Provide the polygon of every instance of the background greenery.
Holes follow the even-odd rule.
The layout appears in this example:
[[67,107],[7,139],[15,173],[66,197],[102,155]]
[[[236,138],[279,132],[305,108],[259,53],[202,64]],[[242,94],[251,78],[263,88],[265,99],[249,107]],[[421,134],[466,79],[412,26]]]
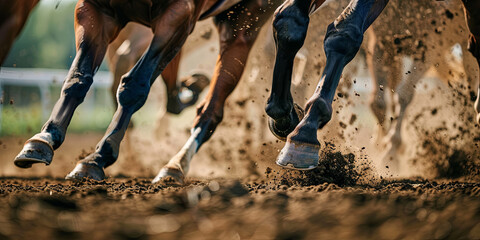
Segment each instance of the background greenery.
[[[29,68],[68,69],[73,61],[75,54],[75,43],[73,14],[76,1],[72,0],[42,0],[33,11],[20,35],[17,39],[2,67]],[[10,86],[2,84],[2,94],[3,100],[0,117],[0,136],[23,135],[38,132],[46,119],[40,105],[39,89],[35,86],[29,87]],[[92,94],[86,98],[94,97],[95,106],[82,106],[88,104],[88,100],[78,108],[69,127],[69,132],[104,131],[111,119],[113,112],[113,107],[108,90],[104,88],[91,89]],[[60,94],[60,88],[51,86],[51,109]],[[101,70],[108,71],[107,64],[102,64]]]
[[[15,43],[2,67],[37,68],[68,69],[75,55],[75,50],[74,23],[73,14],[76,1],[68,0],[42,0],[36,7],[29,18],[26,25]],[[101,70],[108,70],[104,63]]]

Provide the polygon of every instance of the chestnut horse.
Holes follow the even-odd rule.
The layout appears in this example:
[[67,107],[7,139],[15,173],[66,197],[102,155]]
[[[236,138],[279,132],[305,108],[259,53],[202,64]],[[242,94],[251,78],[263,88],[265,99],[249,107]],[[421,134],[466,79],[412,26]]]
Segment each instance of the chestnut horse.
[[[277,49],[277,53],[272,86],[272,91],[267,103],[266,112],[271,119],[269,123],[271,131],[281,139],[286,139],[286,143],[275,162],[282,167],[304,170],[312,169],[318,166],[320,145],[317,136],[317,131],[327,124],[332,116],[332,102],[344,67],[354,58],[362,43],[364,33],[379,15],[387,4],[389,0],[352,0],[337,19],[328,26],[324,42],[324,48],[327,59],[325,67],[318,85],[313,95],[307,102],[305,116],[301,118],[301,111],[294,105],[290,89],[293,61],[294,57],[303,44],[305,39],[309,22],[309,14],[323,4],[325,0],[288,0],[277,10],[273,24]],[[480,46],[478,42],[480,38],[480,2],[463,0],[467,23],[470,31],[469,48],[478,63],[480,59]]]
[[14,42],[16,38],[20,33],[27,20],[29,15],[32,10],[37,4],[40,0],[17,0],[13,1],[0,1],[0,66],[1,66]]
[[234,89],[241,77],[250,51],[258,35],[260,27],[269,19],[275,8],[282,2],[267,0],[164,0],[141,0],[137,1],[117,0],[78,0],[75,11],[75,29],[77,54],[62,88],[62,93],[42,131],[28,140],[13,162],[19,167],[27,168],[36,163],[50,164],[55,150],[61,145],[64,140],[66,131],[76,107],[82,102],[93,81],[93,77],[102,61],[108,46],[118,35],[128,22],[137,22],[152,28],[153,36],[147,50],[131,70],[123,76],[117,94],[118,108],[103,138],[97,145],[95,152],[80,160],[72,172],[67,175],[67,179],[90,178],[100,180],[105,178],[104,169],[114,163],[118,156],[120,144],[132,116],[145,102],[152,83],[178,53],[197,21],[210,16],[215,16],[215,22],[220,38],[220,51],[215,70],[207,97],[199,106],[190,137],[183,148],[161,170],[153,182],[157,182],[167,177],[171,177],[182,184],[192,158],[202,144],[210,138],[223,116],[223,109],[226,99]]

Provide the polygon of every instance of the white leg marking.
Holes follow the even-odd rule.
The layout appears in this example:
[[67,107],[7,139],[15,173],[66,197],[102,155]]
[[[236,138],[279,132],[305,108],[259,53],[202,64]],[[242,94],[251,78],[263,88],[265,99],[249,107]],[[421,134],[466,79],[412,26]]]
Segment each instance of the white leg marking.
[[171,165],[172,164],[176,166],[180,166],[182,169],[185,175],[188,171],[190,162],[196,152],[197,152],[199,144],[196,138],[197,138],[201,131],[201,128],[194,128],[196,129],[192,129],[190,138],[187,141],[181,150],[171,159],[167,165]]

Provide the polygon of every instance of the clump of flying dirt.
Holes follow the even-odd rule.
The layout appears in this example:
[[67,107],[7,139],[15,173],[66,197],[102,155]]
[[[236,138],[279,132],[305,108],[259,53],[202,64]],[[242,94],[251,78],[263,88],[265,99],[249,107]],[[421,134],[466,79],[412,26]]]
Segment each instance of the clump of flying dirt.
[[279,174],[273,174],[274,171],[268,168],[266,172],[267,178],[271,177],[277,184],[290,186],[294,185],[305,186],[319,185],[325,183],[333,183],[339,186],[352,186],[365,181],[371,181],[375,179],[372,169],[368,161],[362,161],[368,158],[361,156],[357,156],[353,153],[350,152],[345,154],[337,150],[333,144],[327,142],[325,149],[322,150],[319,161],[319,166],[313,170],[309,171],[297,171],[285,170],[277,172]]
[[[428,177],[453,179],[457,178],[476,179],[480,174],[480,152],[478,148],[480,137],[478,130],[478,126],[474,120],[474,110],[473,105],[468,94],[462,94],[464,87],[453,84],[448,84],[452,91],[451,95],[447,97],[446,102],[450,103],[434,109],[428,115],[428,111],[423,111],[417,115],[412,123],[421,143],[416,150],[416,158],[412,161],[414,165],[425,167],[426,172]],[[441,115],[440,111],[448,112],[448,114],[455,116],[454,121],[443,120],[441,123],[433,128],[426,127],[424,121],[431,121],[434,116]],[[457,108],[452,110],[449,108]]]

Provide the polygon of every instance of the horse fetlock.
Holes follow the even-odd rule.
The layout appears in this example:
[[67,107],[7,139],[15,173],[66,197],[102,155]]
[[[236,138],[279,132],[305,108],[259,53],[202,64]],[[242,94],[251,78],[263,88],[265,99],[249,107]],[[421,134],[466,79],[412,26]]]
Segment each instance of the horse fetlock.
[[268,116],[275,120],[279,120],[284,118],[288,118],[291,113],[293,109],[294,105],[292,100],[286,101],[282,101],[281,99],[275,98],[270,98],[267,103],[265,110]]
[[50,121],[48,121],[42,128],[42,132],[40,133],[31,138],[40,138],[47,141],[53,148],[53,149],[57,149],[63,142],[65,137],[66,131],[65,133],[65,128],[54,123]]
[[196,122],[195,127],[200,127],[204,128],[206,127],[210,129],[213,127],[214,129],[223,119],[224,114],[223,107],[224,106],[218,107],[211,107],[211,105],[209,105],[201,111],[200,112],[197,116],[198,121],[194,121]]
[[389,137],[387,139],[389,145],[390,143],[393,148],[397,148],[401,146],[403,141],[402,142],[402,137],[400,131],[401,130],[392,129],[390,133],[389,132]]
[[194,154],[195,154],[197,146],[186,144],[189,146],[185,146],[165,165],[165,167],[178,169],[178,170],[182,171],[183,174],[187,174],[189,170],[189,166]]
[[306,106],[306,110],[308,114],[307,117],[318,117],[318,122],[317,129],[321,129],[325,125],[331,120],[333,111],[332,108],[331,104],[329,103],[324,99],[320,97],[318,97],[308,101]]

